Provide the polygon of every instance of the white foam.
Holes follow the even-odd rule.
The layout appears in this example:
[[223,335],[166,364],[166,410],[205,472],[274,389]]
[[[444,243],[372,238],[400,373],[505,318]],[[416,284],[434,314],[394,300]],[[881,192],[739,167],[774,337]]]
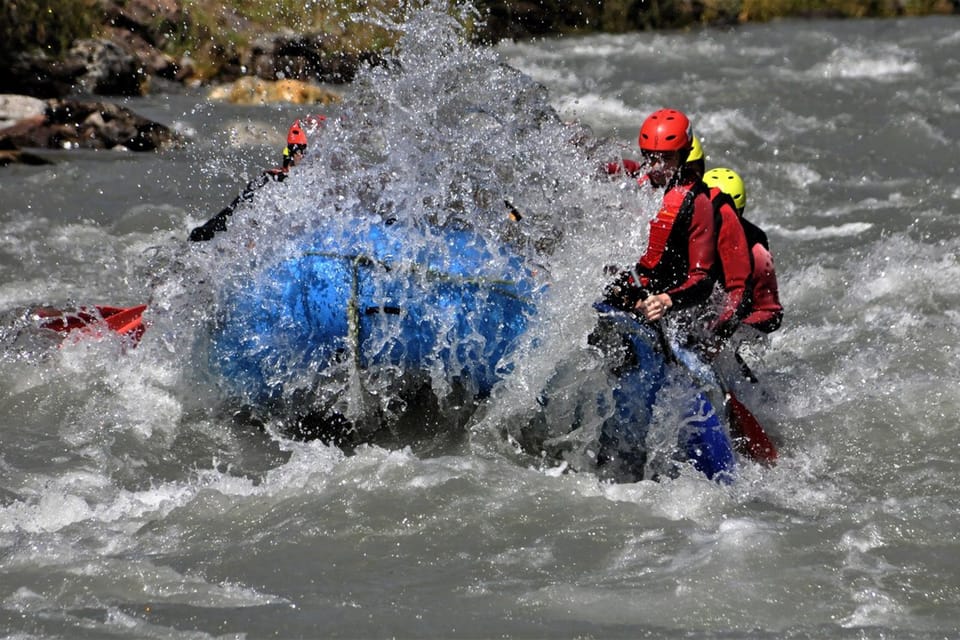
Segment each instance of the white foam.
[[591,93],[584,95],[569,94],[561,96],[555,100],[555,106],[564,117],[586,118],[603,126],[605,124],[630,123],[641,120],[644,116],[644,111],[627,105],[623,100],[615,97],[605,97]]
[[900,76],[918,74],[921,66],[901,49],[894,47],[879,50],[864,50],[845,47],[840,47],[831,53],[827,60],[810,69],[809,74],[820,78],[837,79],[858,79],[891,80]]
[[767,225],[767,229],[784,237],[805,240],[813,240],[842,237],[854,237],[860,235],[873,228],[873,223],[857,222],[821,227],[808,226],[798,229],[790,229],[774,224]]
[[51,492],[41,497],[38,503],[32,505],[21,502],[16,502],[0,511],[0,531],[9,532],[20,530],[32,533],[58,531],[64,527],[90,518],[93,511],[84,499],[74,495]]

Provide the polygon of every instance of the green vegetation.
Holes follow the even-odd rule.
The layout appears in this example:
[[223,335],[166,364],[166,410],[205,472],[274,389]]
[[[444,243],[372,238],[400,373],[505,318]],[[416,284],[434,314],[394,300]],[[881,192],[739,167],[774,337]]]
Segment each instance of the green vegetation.
[[244,48],[248,47],[259,35],[284,30],[307,34],[322,34],[327,48],[332,53],[357,54],[380,51],[392,45],[396,40],[396,34],[370,21],[353,20],[353,14],[375,15],[379,13],[397,20],[400,2],[395,0],[181,0],[182,20],[174,28],[166,52],[176,56],[189,52],[201,75],[210,75]]
[[[177,59],[188,52],[198,75],[209,79],[239,61],[260,35],[287,30],[320,39],[327,55],[361,57],[391,47],[398,35],[387,24],[402,18],[402,7],[426,0],[175,0],[172,10],[145,27],[161,50]],[[473,0],[484,18],[470,36],[485,41],[567,33],[618,32],[770,20],[779,17],[882,17],[960,12],[960,0]],[[19,52],[39,49],[54,58],[61,57],[76,39],[109,32],[107,21],[108,9],[126,6],[129,0],[0,0],[0,64]],[[452,8],[458,0],[445,0]],[[353,19],[360,13],[368,19]]]
[[76,39],[87,38],[94,34],[99,20],[97,0],[0,0],[0,61],[10,60],[18,52],[38,49],[55,58],[61,57]]

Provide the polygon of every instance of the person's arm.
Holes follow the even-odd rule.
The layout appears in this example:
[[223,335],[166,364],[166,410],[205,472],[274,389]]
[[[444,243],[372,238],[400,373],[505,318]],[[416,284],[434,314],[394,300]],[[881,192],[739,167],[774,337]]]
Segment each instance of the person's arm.
[[735,210],[728,204],[724,203],[720,209],[721,226],[717,233],[717,257],[723,270],[725,295],[723,307],[718,317],[711,325],[711,330],[721,338],[727,338],[733,333],[739,321],[745,317],[750,310],[746,293],[752,270],[752,260],[743,227]]
[[259,179],[248,182],[243,191],[233,201],[202,225],[192,229],[188,239],[192,242],[200,242],[212,240],[217,233],[227,230],[227,220],[242,202],[250,202],[258,190],[271,181],[270,171],[265,171],[260,175]]
[[753,327],[765,333],[769,333],[778,329],[782,321],[783,309],[779,299],[778,285],[772,256],[768,250],[758,243],[753,246],[752,251],[754,263],[753,279],[754,279],[752,292],[753,296],[751,312],[743,319],[743,323]]

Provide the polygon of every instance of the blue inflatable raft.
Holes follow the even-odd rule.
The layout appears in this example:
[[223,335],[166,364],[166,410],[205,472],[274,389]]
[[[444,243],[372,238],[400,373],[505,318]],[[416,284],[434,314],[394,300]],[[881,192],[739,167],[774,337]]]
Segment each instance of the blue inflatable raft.
[[617,309],[605,303],[599,303],[594,306],[599,314],[597,335],[605,334],[603,347],[612,354],[617,351],[615,369],[617,383],[613,387],[613,411],[601,428],[598,446],[598,465],[612,468],[612,476],[616,478],[639,479],[646,461],[648,426],[653,418],[653,409],[660,395],[669,392],[671,402],[678,403],[678,458],[691,464],[709,478],[727,482],[732,480],[736,462],[732,444],[728,430],[716,412],[710,399],[694,377],[689,366],[680,362],[697,358],[673,345],[664,345],[679,358],[674,363],[662,353],[661,340],[653,328],[637,319],[635,315]]
[[[530,268],[508,248],[467,229],[424,229],[381,223],[378,218],[346,227],[335,225],[315,233],[298,254],[275,264],[248,285],[226,293],[212,337],[210,361],[231,394],[259,406],[322,393],[327,382],[342,381],[359,372],[378,381],[415,379],[437,390],[456,388],[471,402],[484,398],[509,371],[509,359],[531,322],[536,322],[537,299],[543,288]],[[643,477],[644,441],[656,396],[667,383],[669,366],[655,349],[649,331],[628,314],[599,306],[601,321],[613,326],[631,346],[631,366],[621,367],[614,395],[616,409],[602,427],[599,462],[624,468],[621,478]],[[681,452],[709,478],[729,477],[735,465],[729,438],[706,396],[691,385],[685,396],[687,424],[682,433]],[[349,429],[350,417],[343,417],[337,424]],[[397,394],[413,388],[399,383]]]

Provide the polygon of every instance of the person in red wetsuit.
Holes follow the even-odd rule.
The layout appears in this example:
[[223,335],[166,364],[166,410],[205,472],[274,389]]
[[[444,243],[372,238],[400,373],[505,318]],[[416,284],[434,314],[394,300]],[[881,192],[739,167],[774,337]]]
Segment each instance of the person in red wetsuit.
[[646,172],[639,180],[642,187],[662,191],[662,205],[651,222],[648,246],[625,283],[622,276],[613,288],[634,287],[645,293],[632,306],[649,321],[657,321],[670,309],[688,309],[703,304],[709,297],[713,287],[713,271],[716,258],[713,209],[706,187],[701,181],[689,178],[680,170],[691,150],[693,139],[692,127],[686,115],[674,109],[661,109],[650,115],[641,126],[638,140]]
[[[733,199],[716,185],[708,184],[710,197],[714,210],[717,260],[715,266],[714,276],[717,283],[722,286],[723,292],[717,315],[709,324],[708,331],[720,341],[725,340],[735,331],[739,323],[748,313],[750,306],[750,281],[753,268],[751,255],[744,230]],[[705,174],[705,160],[702,146],[699,140],[694,136],[691,151],[682,170],[688,180],[702,180]]]
[[[188,237],[191,242],[201,242],[213,239],[217,233],[226,231],[228,219],[240,204],[251,201],[256,193],[266,185],[272,182],[283,182],[288,176],[291,167],[295,167],[303,157],[307,147],[307,137],[304,125],[298,118],[288,130],[287,143],[283,151],[283,161],[281,167],[266,170],[255,180],[249,182],[239,196],[223,209],[202,225],[193,229]],[[309,120],[312,126],[318,126],[325,120],[325,116],[311,116]]]
[[745,234],[752,260],[751,285],[748,309],[741,323],[765,334],[771,333],[780,327],[783,315],[783,308],[779,299],[779,292],[773,259],[766,234],[758,227],[743,217],[746,201],[746,190],[742,178],[735,172],[727,168],[715,168],[704,174],[704,181],[711,189],[717,189],[730,197],[735,207]]

